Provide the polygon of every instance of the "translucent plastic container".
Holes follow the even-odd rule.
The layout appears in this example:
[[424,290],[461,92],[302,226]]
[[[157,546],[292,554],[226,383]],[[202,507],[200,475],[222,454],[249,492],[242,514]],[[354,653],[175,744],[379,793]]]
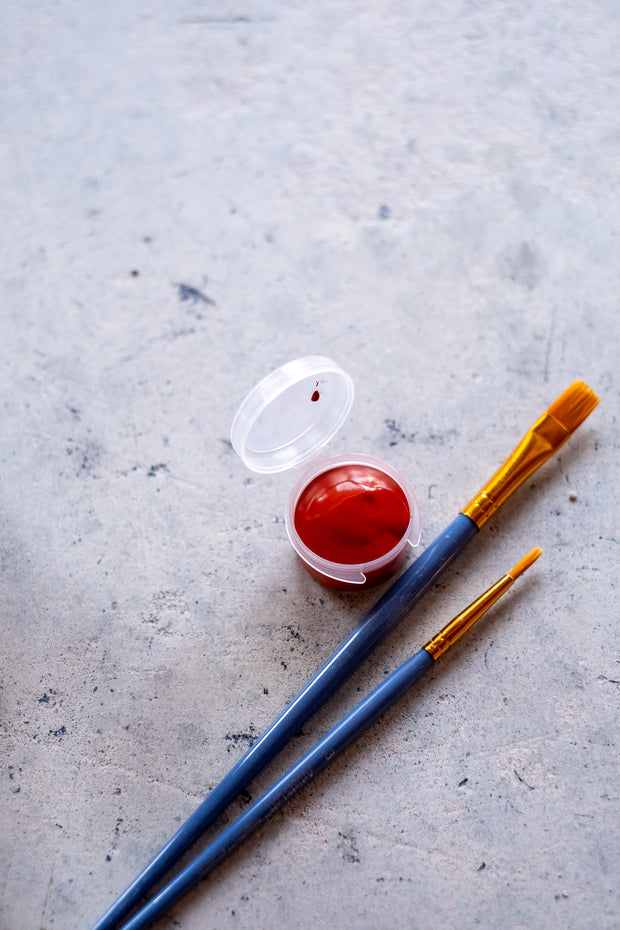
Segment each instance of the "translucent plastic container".
[[404,477],[390,465],[374,457],[357,453],[318,459],[318,453],[344,423],[352,405],[355,390],[350,377],[332,360],[318,355],[289,362],[270,374],[253,389],[240,406],[233,423],[231,434],[232,445],[246,465],[255,472],[270,473],[306,467],[290,493],[286,513],[286,529],[292,545],[308,571],[323,584],[341,589],[360,589],[378,584],[394,574],[403,564],[411,548],[418,544],[420,536],[420,514],[415,495]]

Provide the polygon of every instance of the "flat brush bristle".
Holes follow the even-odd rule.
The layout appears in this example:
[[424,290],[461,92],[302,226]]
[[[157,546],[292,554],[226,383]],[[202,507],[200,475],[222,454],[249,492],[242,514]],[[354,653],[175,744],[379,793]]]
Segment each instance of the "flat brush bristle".
[[518,562],[515,566],[508,574],[515,580],[527,570],[539,557],[542,553],[542,549],[538,547],[534,549]]
[[599,398],[592,389],[582,381],[576,381],[552,403],[547,412],[556,420],[570,433],[574,432],[588,416],[599,402]]

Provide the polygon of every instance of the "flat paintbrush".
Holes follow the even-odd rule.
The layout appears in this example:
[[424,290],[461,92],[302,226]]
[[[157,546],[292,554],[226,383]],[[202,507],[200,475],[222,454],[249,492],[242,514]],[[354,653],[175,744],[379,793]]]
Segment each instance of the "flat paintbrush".
[[200,805],[155,857],[94,926],[91,930],[113,930],[120,921],[167,872],[211,823],[298,731],[312,715],[350,675],[400,621],[505,500],[539,467],[557,452],[597,405],[599,398],[583,381],[575,381],[534,424],[501,467],[472,500],[396,581],[302,690]]
[[533,550],[512,569],[449,623],[420,650],[389,676],[347,715],[294,766],[234,822],[128,922],[121,930],[144,930],[215,867],[247,837],[279,809],[380,716],[393,703],[510,588],[516,579],[528,569],[543,551],[538,548]]

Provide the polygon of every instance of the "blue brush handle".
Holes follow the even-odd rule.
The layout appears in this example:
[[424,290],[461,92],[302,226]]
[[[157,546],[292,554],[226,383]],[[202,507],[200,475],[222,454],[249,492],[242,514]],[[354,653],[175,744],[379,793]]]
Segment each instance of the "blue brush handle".
[[123,926],[122,930],[144,930],[217,865],[328,764],[338,754],[366,729],[420,677],[435,661],[425,649],[421,649],[375,689],[353,710],[346,716],[311,750],[185,868],[153,899]]
[[113,930],[121,920],[178,860],[207,827],[301,728],[312,715],[406,615],[447,566],[478,532],[478,527],[469,517],[459,514],[449,525],[404,572],[273,723],[244,755],[91,930]]

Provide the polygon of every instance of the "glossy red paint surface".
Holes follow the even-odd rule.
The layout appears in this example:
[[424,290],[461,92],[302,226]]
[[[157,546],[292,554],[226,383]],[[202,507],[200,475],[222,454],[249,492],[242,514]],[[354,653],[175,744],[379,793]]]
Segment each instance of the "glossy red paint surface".
[[404,491],[392,477],[369,465],[346,463],[332,468],[316,476],[301,493],[295,507],[294,516],[295,528],[304,544],[320,557],[333,562],[352,565],[371,561],[385,555],[401,540],[409,525],[410,511]]

